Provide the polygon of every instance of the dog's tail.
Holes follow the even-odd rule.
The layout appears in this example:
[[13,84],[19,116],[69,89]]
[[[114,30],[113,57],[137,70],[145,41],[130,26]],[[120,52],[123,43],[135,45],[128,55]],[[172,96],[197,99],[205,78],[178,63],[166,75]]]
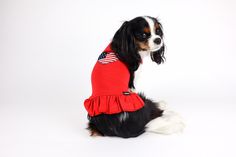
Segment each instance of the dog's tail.
[[149,109],[150,113],[150,121],[146,126],[146,130],[144,131],[150,132],[162,134],[170,134],[182,132],[185,126],[183,122],[183,119],[176,112],[172,111],[168,108],[167,109],[166,103],[162,101],[157,103],[147,98],[142,94],[139,94],[139,95],[143,100],[145,104],[145,108],[146,107]]

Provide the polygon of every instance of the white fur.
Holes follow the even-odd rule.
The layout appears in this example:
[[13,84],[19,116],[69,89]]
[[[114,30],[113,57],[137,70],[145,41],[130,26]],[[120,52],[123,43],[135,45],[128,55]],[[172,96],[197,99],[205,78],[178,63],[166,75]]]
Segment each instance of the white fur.
[[165,103],[164,102],[160,102],[159,101],[158,106],[160,109],[164,109],[163,116],[157,118],[149,122],[146,126],[147,127],[146,131],[148,132],[152,132],[162,134],[169,134],[178,133],[182,132],[185,126],[185,125],[181,116],[177,113],[168,109],[167,108]]
[[146,20],[149,25],[151,33],[151,37],[148,39],[148,43],[150,48],[150,51],[156,51],[162,47],[163,43],[163,39],[161,40],[161,44],[157,45],[159,44],[154,43],[154,40],[157,38],[162,38],[158,35],[156,35],[155,31],[155,27],[153,26],[155,26],[154,22],[151,18],[144,16],[143,18]]
[[150,51],[140,51],[138,52],[141,58],[144,59],[145,57],[150,56]]
[[[134,85],[138,90],[139,88],[140,86],[141,88],[141,83],[142,85],[144,81],[145,83],[145,70],[147,70],[151,67],[149,66],[152,66],[153,62],[151,59],[150,55],[150,51],[139,51],[139,53],[142,59],[142,64],[140,64],[138,69],[135,72]],[[144,89],[140,88],[140,91],[139,90],[136,91],[141,92]]]

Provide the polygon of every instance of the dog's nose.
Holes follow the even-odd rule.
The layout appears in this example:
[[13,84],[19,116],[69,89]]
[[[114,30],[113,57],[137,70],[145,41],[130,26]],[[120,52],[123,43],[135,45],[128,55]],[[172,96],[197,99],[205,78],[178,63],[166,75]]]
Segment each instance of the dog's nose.
[[154,41],[154,43],[159,44],[157,45],[161,44],[161,38],[156,38]]

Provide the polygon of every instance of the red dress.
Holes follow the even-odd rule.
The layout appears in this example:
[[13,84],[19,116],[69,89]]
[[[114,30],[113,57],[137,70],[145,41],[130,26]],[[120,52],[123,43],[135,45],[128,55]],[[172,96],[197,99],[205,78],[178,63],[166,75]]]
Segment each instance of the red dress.
[[141,109],[144,105],[143,100],[139,96],[139,95],[133,92],[129,92],[129,88],[128,86],[130,75],[128,69],[125,64],[118,59],[115,54],[111,49],[109,45],[99,57],[98,61],[96,63],[92,72],[91,83],[92,81],[92,94],[89,98],[84,101],[84,105],[87,111],[90,116],[95,116],[101,114],[114,114],[122,112],[130,112],[135,111]]

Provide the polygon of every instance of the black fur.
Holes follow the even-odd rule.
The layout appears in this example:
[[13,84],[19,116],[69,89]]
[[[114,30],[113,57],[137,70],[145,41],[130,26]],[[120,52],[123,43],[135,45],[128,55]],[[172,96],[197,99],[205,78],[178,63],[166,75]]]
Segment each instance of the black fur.
[[136,22],[137,21],[141,20],[141,17],[140,17],[133,19],[134,20],[124,22],[122,26],[120,28],[115,34],[112,41],[111,46],[114,51],[115,52],[116,52],[118,58],[127,65],[128,68],[130,73],[129,88],[135,88],[134,85],[133,81],[134,79],[134,73],[138,68],[141,61],[141,58],[139,54],[138,53],[138,48],[135,42],[134,33],[133,28]]
[[116,136],[125,138],[136,137],[145,132],[145,125],[150,121],[158,117],[162,116],[163,111],[158,108],[156,103],[151,100],[147,98],[142,94],[138,95],[143,99],[144,103],[144,107],[137,111],[133,112],[125,112],[128,114],[128,118],[124,121],[121,122],[119,118],[122,113],[109,115],[107,114],[103,114],[96,116],[92,117],[88,116],[89,121],[89,125],[88,129],[92,131],[96,131],[100,134],[104,136]]

